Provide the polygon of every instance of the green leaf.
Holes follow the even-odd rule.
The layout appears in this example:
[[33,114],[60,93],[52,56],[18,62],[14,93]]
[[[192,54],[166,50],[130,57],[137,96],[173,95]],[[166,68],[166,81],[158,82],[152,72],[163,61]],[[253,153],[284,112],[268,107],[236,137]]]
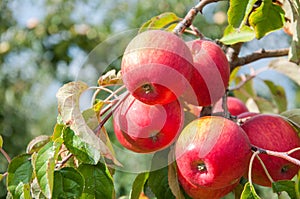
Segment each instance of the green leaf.
[[3,139],[1,135],[0,136],[0,148],[2,148],[3,144]]
[[220,40],[222,42],[226,45],[230,45],[235,44],[241,42],[247,42],[252,40],[255,38],[255,34],[254,30],[249,27],[245,25],[243,26],[239,29],[232,27],[234,26],[228,25],[224,31],[224,35],[223,36]]
[[298,173],[295,186],[296,196],[298,198],[300,198],[300,171],[299,169]]
[[253,98],[254,101],[258,108],[260,113],[274,113],[278,112],[276,105],[269,100],[262,97],[255,96],[257,97]]
[[284,119],[285,119],[293,125],[297,130],[299,135],[300,135],[300,109],[291,109],[293,110],[289,110],[282,113],[280,115],[284,117]]
[[33,165],[35,173],[37,180],[42,192],[47,198],[51,198],[53,189],[53,182],[54,174],[55,162],[57,159],[59,150],[62,144],[62,139],[56,139],[58,140],[48,142],[47,144],[40,149],[37,155],[33,155]]
[[139,33],[147,30],[156,29],[161,29],[170,27],[171,25],[175,23],[177,24],[180,20],[180,18],[175,14],[171,12],[166,12],[154,17],[153,17],[149,20],[143,24],[139,31]]
[[7,186],[7,188],[13,198],[30,198],[30,182],[32,178],[33,172],[33,170],[30,158],[31,156],[28,154],[24,154],[13,158],[8,167]]
[[63,135],[64,143],[67,148],[76,158],[84,163],[93,164],[97,164],[97,163],[100,159],[100,154],[97,149],[94,148],[88,144],[82,141],[82,139],[74,134],[74,133],[70,128],[66,128],[63,132]]
[[266,1],[262,1],[261,5],[252,12],[249,17],[249,21],[250,25],[254,28],[256,36],[256,38],[260,39],[268,33],[276,30],[282,28],[285,21],[284,14],[285,16],[285,14],[283,10],[279,5],[275,4],[272,3],[272,0],[264,0]]
[[105,164],[99,163],[96,165],[82,164],[78,167],[78,171],[81,173],[84,178],[85,184],[82,196],[80,197],[81,199],[102,198],[109,199],[114,198],[115,193],[114,188],[113,180],[108,169]]
[[36,152],[41,148],[47,143],[51,140],[51,137],[50,137],[46,135],[42,135],[37,137],[36,137],[31,141],[30,142],[27,146],[26,153],[33,154],[31,153]]
[[277,181],[272,183],[272,188],[274,193],[276,193],[283,192],[283,191],[287,192],[291,199],[296,199],[295,183],[294,181],[284,180],[280,180],[282,181]]
[[277,105],[278,111],[279,113],[285,111],[287,108],[287,101],[285,91],[283,87],[275,84],[272,81],[268,80],[264,80],[264,82],[268,87],[270,91],[275,104]]
[[242,0],[244,1],[236,0],[230,0],[230,6],[228,10],[228,21],[231,26],[235,28],[239,28],[243,26],[245,23],[248,17],[248,16],[252,10],[253,6],[257,0]]
[[38,184],[36,177],[31,184],[31,190],[32,198],[45,199],[47,198],[43,195],[43,194],[39,185]]
[[100,154],[104,155],[107,158],[113,160],[114,163],[120,166],[121,165],[116,159],[113,153],[109,148],[102,140],[97,137],[93,131],[88,125],[80,110],[79,103],[79,99],[81,95],[84,91],[88,89],[88,85],[86,83],[78,81],[80,82],[71,82],[66,84],[60,88],[56,95],[58,102],[58,110],[63,120],[64,124],[69,125],[76,135],[82,139],[85,142],[98,150]]
[[260,198],[257,194],[253,185],[252,185],[248,182],[244,185],[244,189],[243,191],[240,199],[260,199]]
[[184,195],[182,194],[178,179],[177,172],[177,170],[175,162],[174,162],[168,166],[168,178],[169,186],[172,192],[176,198],[177,199],[185,199]]
[[139,197],[141,193],[143,190],[145,184],[148,179],[149,175],[149,173],[147,172],[143,173],[138,174],[134,181],[132,187],[130,194],[130,199],[139,199]]
[[63,168],[55,171],[54,174],[54,181],[53,198],[79,198],[81,195],[83,191],[84,185],[84,179],[80,173],[74,168],[72,167],[65,167]]
[[52,140],[56,140],[56,139],[61,137],[64,129],[64,128],[67,126],[63,124],[59,124],[57,123],[54,128],[54,130],[52,136]]

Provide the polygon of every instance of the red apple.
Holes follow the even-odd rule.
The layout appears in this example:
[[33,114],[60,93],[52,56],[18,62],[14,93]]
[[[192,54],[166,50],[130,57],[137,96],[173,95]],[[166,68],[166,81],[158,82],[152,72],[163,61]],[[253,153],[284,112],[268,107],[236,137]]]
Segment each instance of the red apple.
[[189,181],[178,171],[178,178],[182,187],[188,195],[194,199],[218,199],[226,195],[232,191],[237,186],[239,182],[236,182],[236,183],[222,188],[216,189],[205,187],[196,186]]
[[[207,106],[214,103],[221,98],[224,94],[228,85],[229,80],[230,70],[229,64],[225,54],[222,50],[218,45],[211,41],[205,40],[194,40],[186,43],[190,49],[192,53],[194,62],[194,66],[190,80],[191,89],[189,89],[185,92],[184,97],[188,102],[199,106]],[[197,96],[194,99],[194,93]]]
[[[197,119],[188,124],[183,130],[177,140],[175,146],[175,154],[178,171],[182,176],[180,183],[184,184],[187,182],[197,187],[204,187],[212,189],[220,189],[237,183],[247,170],[249,161],[251,154],[251,149],[249,139],[243,130],[234,122],[225,118],[217,116],[206,116]],[[188,193],[188,189],[184,191]]]
[[190,50],[182,39],[170,32],[159,30],[151,30],[138,34],[128,45],[123,56],[121,66],[122,77],[124,84],[131,94],[139,100],[148,104],[165,104],[175,100],[181,95],[187,86],[189,86],[188,79],[190,78],[193,65],[193,59]]
[[[248,112],[250,112],[244,103],[244,102],[239,99],[235,97],[230,96],[228,97],[227,98],[227,106],[228,110],[231,115],[236,116],[243,113]],[[222,104],[222,99],[219,99],[214,106],[213,112],[221,112],[223,111]]]
[[[279,116],[263,114],[261,114],[252,117],[243,124],[241,126],[244,130],[248,136],[252,145],[265,149],[282,152],[285,152],[297,147],[300,147],[300,140],[295,130],[289,123]],[[295,165],[288,161],[278,157],[272,156],[265,154],[259,154],[273,180],[277,181],[280,180],[289,180],[294,177],[297,173],[299,171],[300,167]],[[264,186],[271,186],[271,183],[267,177],[259,161],[256,158],[253,163],[252,174],[252,179],[254,183]],[[299,151],[292,154],[293,157],[300,159],[300,153]]]
[[178,101],[174,101],[168,104],[162,105],[159,104],[155,105],[151,105],[145,104],[136,99],[131,94],[120,106],[115,112],[113,116],[113,122],[115,134],[121,144],[128,149],[140,153],[148,153],[157,151],[165,148],[171,144],[177,137],[183,125],[184,114],[180,104]]

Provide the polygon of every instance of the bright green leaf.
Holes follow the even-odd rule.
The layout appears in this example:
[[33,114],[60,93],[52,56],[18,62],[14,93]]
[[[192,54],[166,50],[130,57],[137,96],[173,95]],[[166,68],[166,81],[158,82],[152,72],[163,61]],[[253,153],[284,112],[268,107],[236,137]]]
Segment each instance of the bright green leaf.
[[156,29],[160,29],[170,27],[173,23],[177,23],[176,24],[180,21],[180,18],[175,14],[171,12],[166,12],[154,17],[153,17],[149,20],[143,24],[139,31],[139,33],[147,30]]
[[63,131],[66,126],[67,125],[61,124],[59,124],[57,123],[54,128],[54,130],[51,138],[53,139],[51,140],[56,140],[58,138],[62,136]]
[[107,158],[113,160],[114,164],[121,165],[116,159],[113,153],[105,143],[100,139],[95,134],[91,128],[87,124],[80,110],[79,104],[79,100],[81,95],[84,91],[88,89],[88,85],[86,83],[78,81],[80,82],[71,82],[66,84],[60,88],[56,95],[58,100],[58,110],[62,118],[63,122],[71,128],[78,137],[79,137],[85,142],[98,150],[100,154],[105,156]]
[[32,165],[30,159],[31,156],[28,154],[24,154],[13,158],[8,167],[7,186],[8,191],[10,192],[13,198],[22,198],[20,197],[27,198],[31,198],[27,196],[30,190],[29,188],[29,184],[32,178],[33,170]]
[[82,139],[74,134],[74,133],[70,128],[66,128],[63,133],[63,135],[64,143],[67,148],[76,158],[84,163],[95,164],[100,160],[100,153],[94,148],[88,144],[82,141]]
[[252,10],[253,6],[257,0],[242,0],[244,1],[236,0],[230,0],[230,6],[228,10],[228,21],[230,25],[235,28],[239,28],[243,26],[245,23],[248,16]]
[[63,168],[55,171],[54,174],[54,183],[53,194],[53,198],[67,198],[65,199],[72,198],[79,198],[81,195],[83,191],[84,185],[84,179],[82,176],[75,168],[71,167],[65,167]]
[[3,144],[3,139],[1,135],[0,136],[0,148],[2,148]]
[[255,34],[254,30],[249,27],[245,25],[243,26],[239,29],[232,27],[234,26],[228,25],[224,31],[224,36],[219,40],[226,45],[230,45],[235,44],[241,42],[247,42],[252,40],[255,38]]
[[36,152],[41,148],[47,143],[50,141],[51,137],[50,137],[46,135],[42,135],[40,136],[39,136],[35,138],[31,141],[30,142],[27,146],[26,152],[30,154],[33,154],[31,153]]
[[85,185],[82,196],[79,198],[84,199],[101,198],[110,199],[114,198],[115,193],[114,188],[113,180],[108,169],[105,164],[99,163],[97,165],[81,164],[78,168],[78,170],[82,175],[84,177]]
[[55,162],[57,159],[59,150],[62,144],[62,139],[56,139],[58,140],[48,142],[46,145],[41,148],[36,156],[33,156],[33,165],[37,180],[42,192],[47,198],[51,198],[53,189],[53,182],[54,174]]
[[282,28],[285,21],[284,14],[285,16],[285,14],[283,10],[279,5],[275,4],[272,3],[272,0],[264,0],[266,1],[262,1],[261,5],[252,12],[249,17],[249,21],[250,25],[254,28],[256,36],[256,38],[260,39],[268,33],[276,30]]
[[283,192],[283,191],[287,192],[291,199],[296,199],[295,184],[295,183],[296,182],[287,180],[283,180],[281,181],[277,181],[272,183],[272,188],[274,193],[276,193]]
[[264,82],[268,87],[271,93],[272,97],[272,98],[277,106],[278,110],[279,113],[285,111],[287,108],[287,101],[285,91],[283,87],[275,84],[271,81],[267,80],[264,80]]
[[260,199],[260,198],[257,194],[253,185],[252,185],[248,182],[244,185],[244,189],[243,191],[240,199]]
[[149,173],[147,172],[143,173],[138,174],[134,181],[132,187],[130,195],[130,199],[139,199],[139,197],[141,193],[143,190],[145,184],[148,179],[149,175]]

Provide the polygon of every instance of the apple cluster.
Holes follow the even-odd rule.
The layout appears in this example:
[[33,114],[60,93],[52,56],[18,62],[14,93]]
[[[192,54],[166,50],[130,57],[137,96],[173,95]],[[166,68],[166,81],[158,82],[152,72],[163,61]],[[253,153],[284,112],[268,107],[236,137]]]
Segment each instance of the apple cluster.
[[[115,134],[118,140],[125,148],[138,153],[152,153],[166,148],[174,144],[178,178],[181,186],[190,197],[197,199],[207,198],[211,199],[223,197],[234,189],[240,181],[242,177],[247,178],[249,163],[253,147],[277,151],[286,151],[300,146],[300,140],[296,132],[290,124],[279,116],[254,113],[250,113],[245,105],[239,99],[232,97],[227,97],[227,104],[229,113],[245,121],[241,124],[221,116],[213,116],[195,117],[189,122],[185,117],[187,104],[200,110],[202,107],[214,104],[213,112],[222,112],[222,97],[225,93],[228,86],[230,71],[228,60],[220,47],[210,40],[194,40],[186,42],[174,34],[160,30],[150,30],[138,34],[128,45],[122,57],[121,70],[123,82],[129,92],[114,113],[113,118],[113,123]],[[264,163],[271,177],[274,181],[293,178],[300,168],[283,159],[265,154],[258,155]],[[260,162],[255,158],[252,170],[252,179],[254,183],[265,186],[271,186],[271,182]],[[300,159],[300,153],[293,153],[293,157]]]

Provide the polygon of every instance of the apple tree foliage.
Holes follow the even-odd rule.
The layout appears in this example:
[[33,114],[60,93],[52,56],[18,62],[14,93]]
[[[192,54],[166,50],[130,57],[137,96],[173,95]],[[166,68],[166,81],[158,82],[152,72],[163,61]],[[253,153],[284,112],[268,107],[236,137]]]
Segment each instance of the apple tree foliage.
[[[5,181],[9,198],[114,198],[118,195],[115,185],[115,166],[122,166],[116,156],[109,134],[104,124],[110,115],[104,113],[108,105],[103,98],[95,98],[92,107],[82,111],[79,102],[81,94],[91,88],[84,82],[68,82],[60,88],[56,95],[58,103],[58,113],[57,120],[51,136],[43,135],[38,136],[29,142],[25,152],[10,159],[2,147],[4,141],[0,135],[0,146],[1,152],[9,162],[7,170],[0,175],[0,180]],[[231,71],[229,93],[239,98],[262,113],[273,113],[283,115],[300,133],[300,109],[294,109],[288,110],[288,101],[285,89],[277,82],[257,77],[260,71],[255,71],[245,74],[241,73],[243,65],[262,58],[287,55],[287,58],[271,62],[266,70],[274,70],[279,72],[281,78],[285,79],[293,84],[293,92],[296,99],[300,97],[300,82],[295,74],[299,73],[300,53],[300,43],[299,39],[300,29],[299,19],[300,5],[299,0],[274,1],[270,0],[258,1],[248,0],[244,1],[230,0],[228,11],[228,24],[223,35],[217,42],[229,56]],[[189,198],[180,187],[176,174],[176,167],[174,163],[167,166],[147,172],[138,173],[133,182],[130,194],[121,198],[141,199],[144,192],[149,198]],[[264,49],[244,57],[237,56],[242,45],[254,39],[260,39],[272,32],[282,28],[292,34],[291,44],[288,51],[269,51]],[[161,29],[172,32],[182,20],[182,18],[171,11],[157,15],[140,25],[140,32],[150,29]],[[269,189],[275,193],[288,195],[291,199],[300,198],[300,173],[291,180],[274,182]],[[243,179],[240,184],[235,190],[235,197],[244,199],[260,198],[260,188]],[[102,87],[122,84],[121,77],[116,73],[110,71],[109,75],[105,74],[100,76],[97,86]],[[184,34],[190,37],[202,37],[201,30],[191,26],[186,29]],[[167,165],[169,149],[155,153],[149,167],[153,166],[157,158],[164,156]],[[253,85],[256,78],[267,89],[268,93],[263,93]],[[208,4],[216,1],[202,0]],[[300,101],[296,100],[297,106],[300,107]],[[233,50],[236,55],[229,55]]]

